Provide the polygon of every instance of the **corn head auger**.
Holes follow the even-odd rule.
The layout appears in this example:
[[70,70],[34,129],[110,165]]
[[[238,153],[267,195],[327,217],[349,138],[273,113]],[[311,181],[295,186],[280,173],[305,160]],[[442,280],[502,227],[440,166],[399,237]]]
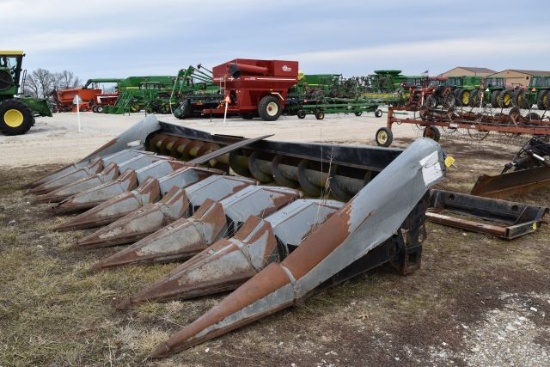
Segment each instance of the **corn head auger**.
[[216,337],[292,305],[314,292],[386,263],[391,264],[402,274],[410,274],[419,268],[425,235],[425,214],[429,199],[429,188],[445,176],[444,154],[440,146],[431,139],[420,138],[404,150],[373,147],[291,143],[265,140],[266,136],[251,139],[212,134],[158,121],[150,116],[82,160],[27,185],[37,201],[54,203],[53,211],[57,213],[84,212],[58,225],[58,230],[66,230],[101,227],[74,244],[77,249],[131,244],[94,265],[95,271],[126,265],[187,260],[163,278],[117,304],[117,308],[126,309],[145,301],[185,299],[234,290],[214,308],[178,332],[152,352],[151,357],[160,358]]

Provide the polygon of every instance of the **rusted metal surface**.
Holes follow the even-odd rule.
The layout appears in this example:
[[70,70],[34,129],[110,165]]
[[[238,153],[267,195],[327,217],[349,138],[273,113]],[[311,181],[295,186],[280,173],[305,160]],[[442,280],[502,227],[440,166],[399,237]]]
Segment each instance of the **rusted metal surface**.
[[[291,143],[212,134],[158,121],[149,117],[79,162],[28,185],[40,189],[32,192],[43,194],[50,189],[49,183],[73,175],[93,181],[97,175],[107,175],[111,171],[109,159],[124,152],[128,157],[146,153],[160,160],[147,165],[120,171],[112,182],[102,183],[63,200],[53,209],[57,213],[89,209],[59,225],[58,230],[82,229],[104,226],[78,242],[78,248],[101,247],[136,242],[93,266],[95,270],[124,265],[185,259],[194,256],[169,276],[179,280],[161,280],[118,306],[127,307],[143,300],[190,297],[233,289],[246,281],[215,310],[208,313],[163,344],[153,353],[154,357],[164,356],[219,335],[288,306],[311,293],[388,261],[403,274],[411,273],[420,266],[428,188],[444,177],[443,153],[438,144],[429,139],[419,139],[406,150],[357,146]],[[218,181],[238,183],[214,188],[213,184]],[[346,203],[326,201],[330,197]]]
[[539,137],[535,136],[524,144],[514,157],[511,162],[505,165],[500,175],[492,176],[484,175],[480,176],[470,192],[475,195],[499,198],[504,198],[534,190],[539,187],[548,186],[550,183],[550,144]]
[[94,207],[105,201],[125,192],[135,189],[149,177],[162,177],[181,169],[187,167],[186,163],[166,159],[162,159],[142,168],[135,170],[130,169],[125,171],[114,181],[97,186],[76,194],[60,202],[52,208],[57,214],[86,210]]
[[299,191],[287,188],[278,187],[249,186],[223,199],[215,202],[212,197],[207,199],[188,221],[184,218],[175,222],[144,238],[133,245],[126,248],[95,265],[94,269],[98,270],[104,268],[133,264],[171,261],[189,258],[207,247],[223,236],[227,237],[233,235],[250,216],[264,217],[285,206],[300,196]]
[[472,195],[482,196],[502,199],[528,192],[537,188],[550,185],[550,167],[545,167],[536,168],[509,172],[495,176],[483,175],[478,178],[471,191]]
[[155,204],[145,203],[143,207],[121,218],[78,241],[78,247],[103,247],[124,244],[134,242],[180,218],[187,216],[208,199],[217,201],[256,183],[254,180],[238,177],[213,175],[188,186],[175,185],[170,187],[161,200]]
[[393,236],[397,232],[418,203],[425,195],[428,189],[442,178],[444,174],[443,155],[438,145],[426,139],[416,141],[365,187],[350,201],[302,241],[292,253],[280,263],[272,263],[253,277],[198,319],[182,329],[156,348],[151,356],[155,358],[166,356],[218,336],[282,309],[293,305],[297,300],[306,296],[318,286],[366,255],[373,249]]
[[35,197],[35,202],[59,202],[71,196],[75,195],[84,191],[113,181],[119,177],[123,172],[140,169],[145,166],[148,166],[164,158],[149,154],[142,154],[120,163],[112,162],[107,165],[101,172],[82,178],[74,182],[67,184],[45,194]]
[[540,227],[543,217],[549,210],[549,208],[502,200],[485,198],[477,196],[432,189],[430,193],[430,207],[426,215],[430,221],[471,231],[489,234],[505,239],[510,240],[535,231]]
[[111,223],[118,219],[139,209],[145,204],[156,202],[174,186],[182,187],[182,188],[197,182],[204,178],[216,173],[215,171],[192,168],[183,168],[160,178],[148,177],[137,189],[123,193],[112,198],[79,215],[68,221],[57,226],[56,230],[64,230],[93,228]]
[[117,308],[128,308],[140,302],[153,300],[186,299],[227,291],[234,289],[256,274],[272,262],[279,262],[289,255],[309,233],[322,223],[344,204],[334,201],[300,199],[286,206],[282,209],[264,219],[254,216],[249,217],[240,230],[232,237],[219,240],[186,262],[176,268],[163,279],[149,286],[119,304]]

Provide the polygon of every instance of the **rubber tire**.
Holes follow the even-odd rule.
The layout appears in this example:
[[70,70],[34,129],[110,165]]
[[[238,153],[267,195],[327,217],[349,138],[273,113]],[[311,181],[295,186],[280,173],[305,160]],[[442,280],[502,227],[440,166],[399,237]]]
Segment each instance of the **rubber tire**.
[[392,131],[388,128],[387,127],[383,127],[379,129],[378,129],[375,135],[375,140],[378,146],[387,147],[389,147],[393,141],[393,135]]
[[498,102],[498,96],[499,96],[501,91],[499,90],[493,90],[491,93],[491,97],[490,99],[491,105],[493,108],[497,108],[499,107]]
[[466,89],[460,89],[458,93],[458,101],[457,101],[459,106],[469,106],[470,102],[470,91]]
[[479,107],[480,103],[480,91],[476,89],[472,91],[470,95],[470,106],[473,107]]
[[297,117],[300,119],[304,119],[306,116],[306,112],[303,110],[298,110],[297,113]]
[[323,120],[325,116],[325,113],[321,111],[317,111],[315,114],[316,119],[319,120]]
[[427,96],[424,101],[424,106],[425,106],[429,109],[433,109],[437,107],[437,100],[433,94],[431,94]]
[[357,111],[353,113],[356,115],[354,116],[360,117],[361,116],[363,112],[361,111]]
[[514,92],[512,96],[512,106],[517,107],[521,109],[528,109],[529,107],[529,103],[524,89],[519,89],[515,91]]
[[282,110],[279,99],[275,96],[271,95],[265,95],[260,101],[258,105],[258,113],[261,119],[265,121],[274,121],[278,119],[282,112]]
[[102,105],[97,105],[96,107],[96,111],[94,112],[100,113],[104,113],[105,109],[106,108]]
[[379,118],[382,117],[383,113],[384,112],[380,109],[377,109],[374,114],[375,116],[375,117]]
[[498,98],[498,107],[503,108],[509,108],[511,105],[511,100],[512,100],[510,92],[507,90],[503,90],[499,93]]
[[550,107],[550,90],[542,90],[544,91],[540,91],[537,95],[537,108],[540,110],[548,110]]
[[445,109],[451,110],[455,108],[457,104],[457,100],[456,97],[453,93],[449,93],[443,97],[443,105]]
[[[22,135],[26,133],[34,124],[35,120],[33,114],[31,110],[27,105],[22,102],[15,99],[10,99],[0,103],[0,131],[5,135],[11,136],[18,135]],[[9,112],[14,113],[20,112],[22,118],[18,126],[9,126],[5,119],[5,115]]]
[[434,126],[426,126],[423,132],[423,137],[427,137],[437,142],[440,140],[440,132],[438,128]]

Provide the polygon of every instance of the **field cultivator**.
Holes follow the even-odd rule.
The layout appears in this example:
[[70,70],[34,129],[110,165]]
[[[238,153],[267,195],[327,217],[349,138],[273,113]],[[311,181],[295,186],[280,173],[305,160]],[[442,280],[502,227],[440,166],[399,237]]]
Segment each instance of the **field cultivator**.
[[500,175],[493,176],[485,175],[480,176],[471,191],[475,195],[499,198],[504,198],[533,190],[537,188],[550,185],[550,144],[539,137],[532,137],[518,152],[511,163],[506,164]]
[[423,129],[423,136],[439,141],[441,135],[440,128],[450,131],[466,131],[468,135],[477,140],[481,140],[493,132],[514,136],[524,135],[545,136],[550,136],[550,116],[541,115],[531,112],[523,116],[518,108],[513,108],[507,113],[484,110],[480,112],[473,108],[469,110],[451,108],[445,109],[430,109],[424,106],[419,110],[418,117],[396,117],[394,108],[389,108],[387,119],[387,126],[379,129],[375,136],[376,143],[380,146],[390,146],[393,140],[392,125],[395,123],[400,124],[404,123],[417,125]]
[[124,309],[145,301],[190,298],[234,290],[214,308],[157,347],[151,357],[163,357],[216,337],[295,304],[312,293],[383,264],[390,264],[403,274],[410,274],[419,268],[425,236],[425,214],[429,201],[429,189],[445,176],[444,153],[439,145],[431,139],[418,139],[405,150],[360,146],[342,146],[281,142],[265,140],[268,136],[246,139],[241,137],[212,134],[158,121],[154,116],[149,116],[85,158],[27,185],[38,201],[55,203],[54,210],[56,214],[86,211],[60,224],[58,230],[99,227],[76,243],[76,249],[131,244],[92,266],[97,271],[125,265],[187,260],[165,277],[119,303],[116,307]]

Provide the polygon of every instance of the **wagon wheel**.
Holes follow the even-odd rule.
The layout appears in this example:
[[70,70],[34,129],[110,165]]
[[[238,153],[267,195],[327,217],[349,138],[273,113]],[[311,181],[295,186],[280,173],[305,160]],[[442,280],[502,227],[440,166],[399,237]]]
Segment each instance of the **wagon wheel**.
[[433,140],[437,142],[440,140],[440,132],[438,128],[434,126],[426,126],[423,133],[423,137],[431,138]]
[[383,127],[379,129],[378,129],[375,135],[375,140],[378,146],[389,147],[391,144],[393,140],[393,135],[392,131],[388,128],[387,127]]
[[303,110],[298,110],[297,113],[297,117],[300,119],[304,119],[306,116],[306,112]]

